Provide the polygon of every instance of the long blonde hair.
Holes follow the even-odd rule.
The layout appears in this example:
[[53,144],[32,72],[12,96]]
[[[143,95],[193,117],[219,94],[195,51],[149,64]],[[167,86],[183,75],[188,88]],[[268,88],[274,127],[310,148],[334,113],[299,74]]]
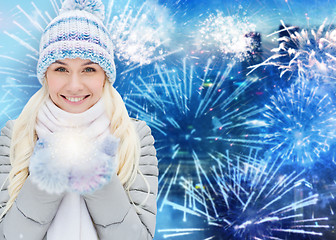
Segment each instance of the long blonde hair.
[[[5,215],[12,206],[29,174],[29,166],[30,158],[33,152],[37,137],[35,129],[37,115],[41,106],[49,96],[46,80],[41,89],[33,95],[26,105],[18,118],[15,122],[12,134],[10,150],[10,160],[12,168],[8,176],[9,184],[8,188],[9,198],[3,212],[0,217],[1,218]],[[140,142],[134,126],[129,116],[125,105],[120,95],[112,85],[106,80],[104,85],[103,94],[104,101],[106,106],[106,110],[111,122],[110,132],[120,139],[118,151],[118,168],[117,173],[120,180],[126,190],[129,190],[130,185],[134,182],[136,176],[139,171]]]

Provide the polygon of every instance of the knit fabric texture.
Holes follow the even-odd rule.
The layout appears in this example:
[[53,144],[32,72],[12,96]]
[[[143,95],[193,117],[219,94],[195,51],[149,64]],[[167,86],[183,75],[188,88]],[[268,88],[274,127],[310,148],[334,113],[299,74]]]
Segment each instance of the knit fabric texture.
[[56,61],[68,58],[73,59],[78,58],[91,60],[93,62],[99,64],[105,72],[112,85],[115,82],[116,74],[113,51],[113,47],[110,34],[103,23],[104,17],[104,6],[100,0],[64,0],[59,16],[53,19],[45,29],[42,35],[40,43],[39,58],[37,68],[37,77],[40,83],[43,84],[46,70],[50,65]]

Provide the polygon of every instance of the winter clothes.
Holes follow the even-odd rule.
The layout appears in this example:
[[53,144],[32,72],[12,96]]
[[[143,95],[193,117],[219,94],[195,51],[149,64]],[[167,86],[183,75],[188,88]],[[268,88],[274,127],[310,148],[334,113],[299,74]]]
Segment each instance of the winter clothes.
[[47,234],[47,239],[50,240],[98,240],[97,233],[92,221],[84,200],[83,197],[76,193],[72,192],[67,192],[63,198],[61,203],[57,211],[57,213],[48,229]]
[[[155,149],[153,145],[154,141],[149,127],[142,121],[134,120],[135,128],[139,135],[141,148],[141,155],[139,163],[139,167],[141,171],[146,178],[150,186],[150,193],[146,202],[143,203],[147,196],[147,186],[142,177],[138,174],[135,181],[130,188],[130,192],[129,196],[121,184],[117,175],[113,175],[109,183],[105,185],[100,189],[89,194],[83,195],[83,199],[97,232],[99,239],[104,240],[122,239],[139,240],[153,239],[155,227],[157,186],[158,182],[157,178],[158,174],[157,162]],[[25,239],[30,240],[47,239],[46,233],[58,210],[64,196],[64,194],[57,194],[49,193],[37,187],[37,185],[31,181],[31,175],[26,180],[15,202],[12,207],[0,223],[0,239]],[[9,158],[10,142],[13,125],[13,121],[9,121],[1,131],[0,142],[0,183],[5,183],[0,194],[0,202],[3,207],[9,198],[7,189],[8,185],[7,177],[11,167]],[[134,202],[135,206],[131,203]]]
[[49,97],[39,110],[36,123],[36,131],[38,138],[33,154],[30,159],[29,170],[31,180],[38,185],[40,189],[44,190],[50,193],[58,193],[67,192],[64,197],[52,222],[47,232],[47,239],[50,240],[97,240],[97,233],[94,227],[84,200],[81,194],[90,193],[107,184],[116,172],[117,166],[116,157],[119,141],[110,132],[110,121],[106,113],[103,97],[94,105],[82,113],[70,113],[65,111],[54,104]]
[[32,180],[42,189],[50,193],[59,193],[64,191],[75,192],[82,194],[91,192],[105,185],[116,171],[117,167],[117,162],[115,158],[118,149],[119,139],[115,138],[109,131],[110,125],[110,121],[105,111],[105,106],[103,98],[87,110],[81,113],[70,113],[63,110],[54,104],[49,97],[39,111],[37,116],[36,131],[38,138],[33,154],[30,160],[29,169]]

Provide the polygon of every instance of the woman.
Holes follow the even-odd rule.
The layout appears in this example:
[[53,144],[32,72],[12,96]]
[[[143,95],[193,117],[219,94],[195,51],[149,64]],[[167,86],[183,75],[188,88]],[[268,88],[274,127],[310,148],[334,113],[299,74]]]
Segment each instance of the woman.
[[113,47],[108,32],[103,24],[104,7],[100,1],[66,0],[63,4],[60,13],[46,28],[41,39],[37,75],[42,87],[28,102],[18,119],[8,122],[1,132],[0,141],[0,174],[3,184],[0,198],[3,206],[0,227],[0,239],[110,239],[153,239],[155,228],[157,183],[158,169],[155,149],[153,145],[154,141],[149,128],[144,122],[130,119],[121,97],[112,86],[115,80],[115,67],[113,59]]

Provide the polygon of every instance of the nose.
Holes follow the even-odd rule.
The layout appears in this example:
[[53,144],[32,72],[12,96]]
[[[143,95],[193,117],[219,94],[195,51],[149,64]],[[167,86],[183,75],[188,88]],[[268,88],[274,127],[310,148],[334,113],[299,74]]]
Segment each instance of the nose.
[[69,80],[68,78],[67,90],[70,91],[68,92],[74,94],[78,93],[82,91],[84,87],[81,77],[78,73],[73,73],[68,76]]

